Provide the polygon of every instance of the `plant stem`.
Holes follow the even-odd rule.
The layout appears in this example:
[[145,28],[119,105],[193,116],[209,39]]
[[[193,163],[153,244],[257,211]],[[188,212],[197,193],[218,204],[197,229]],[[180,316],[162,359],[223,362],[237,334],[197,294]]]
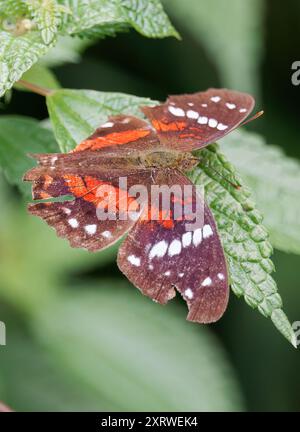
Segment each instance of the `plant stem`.
[[19,84],[31,91],[35,93],[45,97],[50,95],[53,91],[49,89],[41,87],[41,86],[34,84],[24,80],[19,80],[18,83]]

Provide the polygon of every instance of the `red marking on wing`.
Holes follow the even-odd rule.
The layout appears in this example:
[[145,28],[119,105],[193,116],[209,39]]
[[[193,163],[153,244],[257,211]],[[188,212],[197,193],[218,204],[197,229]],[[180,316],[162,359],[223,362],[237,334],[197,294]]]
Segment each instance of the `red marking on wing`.
[[152,221],[155,221],[156,223],[161,224],[164,228],[169,229],[173,229],[174,225],[173,213],[171,209],[165,210],[167,209],[160,209],[154,206],[149,205],[148,209],[144,211],[140,218],[140,221],[144,223],[148,223],[152,224]]
[[76,197],[84,197],[84,199],[88,201],[93,200],[95,196],[94,194],[90,194],[90,190],[97,187],[98,186],[103,182],[99,181],[93,181],[92,179],[92,186],[91,184],[89,188],[85,182],[85,178],[77,175],[67,174],[68,175],[63,175],[63,177],[71,193]]
[[179,138],[183,139],[186,138],[196,138],[201,139],[199,138],[201,137],[196,134],[190,133],[184,133],[186,134],[181,134],[180,133]]
[[53,181],[53,177],[50,177],[52,176],[46,174],[44,177],[44,187],[47,188],[51,185]]
[[101,207],[105,209],[109,208],[110,206],[115,207],[117,212],[121,211],[126,213],[130,207],[130,211],[139,211],[139,205],[135,198],[129,195],[126,190],[122,190],[116,186],[109,182],[102,181],[90,176],[64,175],[63,177],[70,191],[75,197],[83,199],[95,205],[95,207]]
[[41,191],[43,192],[40,192],[40,196],[39,199],[46,199],[51,198],[51,195],[49,193],[45,192]]
[[131,130],[119,132],[113,132],[104,136],[102,136],[86,140],[79,144],[72,152],[78,151],[91,150],[103,149],[101,148],[117,145],[122,145],[130,143],[136,141],[149,135],[151,130],[140,129],[135,130]]
[[164,132],[177,131],[184,130],[187,125],[187,123],[185,122],[177,122],[165,123],[161,121],[157,120],[152,120],[152,124],[156,130]]

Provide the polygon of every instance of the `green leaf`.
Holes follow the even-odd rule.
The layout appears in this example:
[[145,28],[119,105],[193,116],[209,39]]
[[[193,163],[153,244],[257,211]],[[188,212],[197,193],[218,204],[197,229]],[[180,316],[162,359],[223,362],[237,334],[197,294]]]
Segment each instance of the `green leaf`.
[[28,9],[26,3],[22,0],[4,0],[6,1],[1,1],[0,6],[0,20],[2,20],[6,18],[15,17],[19,17],[26,13]]
[[27,0],[28,8],[35,23],[41,34],[43,42],[47,45],[51,44],[55,39],[62,21],[62,14],[63,12],[62,5],[58,4],[56,0]]
[[122,12],[132,26],[139,32],[145,36],[157,38],[161,38],[169,36],[173,36],[180,38],[178,33],[171,24],[162,7],[160,0],[120,0],[120,4],[122,9]]
[[95,26],[110,25],[112,26],[119,23],[124,22],[124,17],[123,17],[117,0],[91,0],[87,1],[83,0],[69,0],[64,2],[65,6],[66,4],[72,13],[67,16],[65,16],[62,30],[67,34],[78,34]]
[[49,67],[56,67],[69,62],[74,63],[78,63],[81,58],[81,53],[89,46],[94,42],[88,39],[82,39],[78,37],[60,36],[59,35],[56,45],[49,50],[39,61],[39,64]]
[[284,251],[300,254],[300,221],[299,217],[300,211],[300,164],[297,160],[287,157],[281,149],[275,146],[267,145],[263,138],[256,134],[243,131],[235,131],[226,136],[222,141],[222,149],[232,162],[237,168],[248,185],[252,188],[255,199],[259,207],[264,212],[264,221],[270,233],[271,241],[274,247]]
[[15,82],[19,80],[24,73],[48,50],[48,46],[43,43],[38,32],[36,31],[27,32],[21,36],[17,36],[5,31],[0,31],[0,98],[5,92],[5,91],[12,87]]
[[62,152],[66,152],[71,150],[82,140],[91,134],[100,124],[106,120],[109,115],[124,113],[141,116],[139,105],[150,105],[155,103],[149,99],[137,97],[119,93],[109,93],[90,90],[74,90],[62,89],[54,92],[47,97],[47,104],[55,135]]
[[[268,239],[268,234],[262,223],[262,217],[251,198],[251,194],[248,188],[244,185],[234,168],[220,151],[218,145],[212,145],[198,152],[201,159],[199,165],[191,174],[192,181],[196,184],[204,184],[207,201],[215,217],[222,241],[229,269],[231,287],[236,296],[243,296],[247,304],[253,308],[257,308],[265,317],[270,317],[277,329],[296,347],[295,335],[289,322],[282,310],[282,301],[275,282],[271,275],[275,267],[270,259],[272,247]],[[235,184],[243,185],[239,190],[235,189],[227,180]]]
[[121,30],[131,26],[133,27],[144,36],[157,38],[162,37],[173,36],[178,37],[178,34],[172,25],[164,12],[161,4],[159,0],[90,0],[88,3],[84,0],[69,0],[65,2],[72,13],[65,17],[63,29],[68,34],[76,34],[81,33],[86,30],[90,30],[96,26],[99,33],[100,27],[103,26],[103,35],[106,29],[110,35],[115,26],[118,31],[121,24]]
[[[24,73],[21,79],[47,89],[56,89],[60,87],[60,85],[55,76],[53,72],[49,69],[39,64],[34,64],[29,70]],[[29,91],[24,87],[20,84],[21,83],[17,83],[13,86],[19,90]]]
[[263,38],[263,2],[259,0],[232,0],[228,1],[216,0],[210,0],[206,2],[197,0],[163,0],[167,10],[174,19],[203,45],[218,69],[223,86],[243,91],[248,91],[258,95],[260,90],[258,81],[260,62],[262,56]]
[[0,21],[0,97],[18,81],[25,72],[54,46],[58,35],[66,35],[83,34],[88,31],[92,36],[99,37],[114,35],[118,31],[126,29],[132,26],[145,36],[154,37],[178,36],[177,31],[173,28],[163,10],[159,0],[152,0],[148,1],[140,0],[65,0],[61,5],[55,0],[29,0],[23,13],[19,16],[20,11],[18,7],[10,10],[17,16],[12,16],[12,21],[7,23],[5,18],[9,8],[3,9]]
[[[6,323],[9,330],[7,347],[1,347],[0,366],[0,377],[1,381],[0,394],[0,400],[4,400],[14,411],[84,411],[99,410],[100,406],[105,408],[105,401],[101,401],[99,395],[90,388],[87,387],[64,367],[62,366],[60,361],[49,356],[32,336],[27,333],[24,329],[24,323],[16,318],[18,317],[10,314],[10,318],[14,317],[14,322],[10,321]],[[1,317],[3,317],[3,310],[1,310]],[[18,329],[15,323],[18,322]]]
[[122,22],[118,23],[114,23],[110,23],[98,25],[92,27],[85,30],[81,32],[76,33],[76,36],[80,38],[80,39],[89,40],[93,42],[96,40],[103,39],[107,37],[114,37],[120,32],[124,32],[122,33],[128,32],[130,28],[127,24]]
[[41,127],[38,121],[29,118],[17,116],[0,116],[0,166],[9,182],[17,186],[26,196],[30,196],[30,189],[29,185],[22,182],[22,177],[26,171],[35,165],[34,161],[28,157],[28,153],[53,152],[57,151],[58,149],[52,132]]
[[33,322],[33,327],[50,354],[56,356],[67,370],[96,392],[98,392],[100,401],[106,400],[110,411],[229,411],[242,409],[240,394],[230,366],[218,342],[207,329],[184,321],[186,310],[175,304],[162,307],[141,296],[138,291],[124,283],[109,280],[97,282],[92,292],[90,286],[79,286],[72,294],[67,292],[43,310],[39,309],[37,318]]

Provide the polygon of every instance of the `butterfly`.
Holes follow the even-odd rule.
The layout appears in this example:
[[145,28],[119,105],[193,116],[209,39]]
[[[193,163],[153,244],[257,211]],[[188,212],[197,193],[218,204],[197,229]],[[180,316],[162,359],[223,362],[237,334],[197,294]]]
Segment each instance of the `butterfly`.
[[[126,237],[119,249],[117,261],[119,268],[134,285],[145,295],[162,304],[166,303],[175,296],[178,290],[188,305],[188,320],[203,323],[215,322],[222,316],[227,306],[229,295],[229,276],[223,249],[214,218],[206,202],[200,197],[203,213],[201,226],[195,229],[187,228],[191,221],[187,213],[175,218],[175,206],[184,206],[184,199],[177,194],[170,199],[167,217],[160,208],[160,202],[151,202],[149,198],[141,199],[127,191],[136,185],[142,185],[148,192],[153,187],[180,185],[181,191],[188,186],[191,191],[189,198],[192,209],[199,197],[196,188],[185,174],[198,162],[192,152],[220,139],[241,124],[253,109],[255,101],[250,95],[225,89],[210,89],[203,92],[168,97],[167,102],[154,106],[145,106],[140,108],[148,122],[130,115],[113,115],[89,137],[68,154],[32,154],[39,164],[25,174],[24,180],[32,182],[32,193],[34,201],[71,195],[73,200],[47,201],[29,204],[29,212],[40,217],[56,230],[58,236],[68,239],[72,247],[84,248],[90,251],[98,251],[110,246],[127,233]],[[106,211],[113,200],[115,218],[99,218],[99,211]],[[127,188],[120,187],[120,178],[126,178]],[[98,190],[104,187],[107,195],[99,195]],[[126,218],[129,208],[134,217]]]

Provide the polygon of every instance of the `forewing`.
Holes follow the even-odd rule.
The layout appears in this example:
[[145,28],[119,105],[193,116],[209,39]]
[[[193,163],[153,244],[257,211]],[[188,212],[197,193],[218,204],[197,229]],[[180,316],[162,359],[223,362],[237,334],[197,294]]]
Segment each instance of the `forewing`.
[[118,147],[119,154],[127,151],[138,150],[144,150],[156,148],[159,144],[157,136],[151,125],[145,121],[129,115],[110,116],[108,121],[100,126],[90,137],[80,143],[73,151],[75,152],[87,150],[100,151],[106,150],[107,152]]
[[170,96],[165,103],[154,107],[142,107],[142,111],[149,119],[156,130],[160,141],[163,146],[178,150],[187,151],[201,148],[221,138],[235,128],[247,117],[254,107],[254,99],[249,94],[223,89],[210,89],[204,92],[174,96]]
[[[229,293],[227,268],[223,250],[214,219],[208,206],[204,202],[204,219],[202,227],[191,230],[186,227],[192,222],[188,217],[177,220],[163,221],[152,221],[142,217],[129,232],[127,238],[119,249],[118,264],[121,270],[133,284],[139,288],[144,294],[161,303],[165,303],[175,295],[175,289],[179,291],[185,300],[189,309],[187,320],[203,323],[214,322],[222,316],[227,306]],[[194,188],[191,182],[180,173],[174,172],[165,180],[170,184],[189,185]],[[196,198],[196,192],[193,188],[193,202]]]

